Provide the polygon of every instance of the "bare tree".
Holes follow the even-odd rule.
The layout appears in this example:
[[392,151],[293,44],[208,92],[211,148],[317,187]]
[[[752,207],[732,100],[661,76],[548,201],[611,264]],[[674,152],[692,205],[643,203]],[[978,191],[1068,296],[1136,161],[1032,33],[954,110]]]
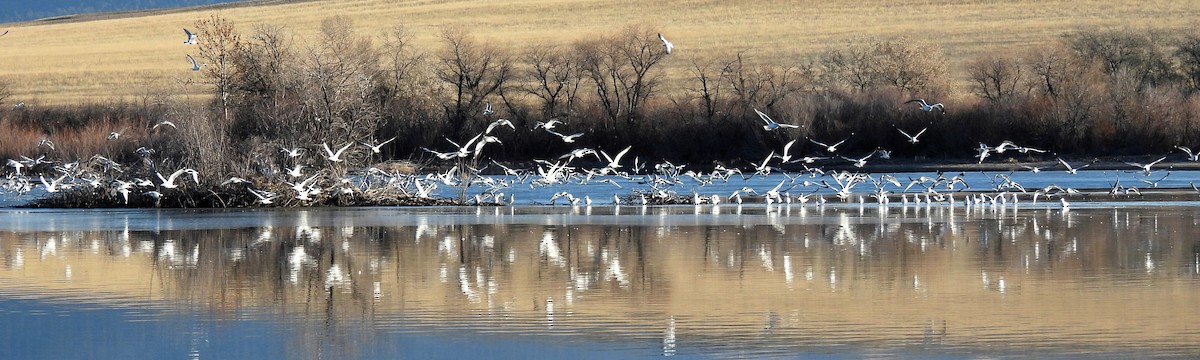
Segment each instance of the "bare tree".
[[864,91],[876,85],[875,59],[872,53],[873,49],[869,43],[857,42],[842,48],[831,48],[824,51],[819,57],[822,82],[828,88],[834,88],[845,87],[858,92]]
[[1052,97],[1056,97],[1059,95],[1061,84],[1066,76],[1067,70],[1070,66],[1069,58],[1065,52],[1061,47],[1055,45],[1051,45],[1030,50],[1027,58],[1028,64],[1034,76],[1030,79],[1031,83],[1031,88],[1035,87],[1040,89],[1042,94]]
[[944,81],[946,69],[946,61],[940,48],[933,43],[907,38],[901,38],[891,41],[880,41],[875,43],[872,54],[875,59],[875,73],[880,82],[908,92],[926,91],[931,86]]
[[655,33],[644,26],[631,26],[615,34],[588,41],[577,43],[576,48],[583,60],[582,65],[585,73],[595,86],[595,94],[610,121],[632,123],[641,116],[642,107],[653,92],[657,82],[651,71],[667,55]]
[[378,102],[373,97],[381,74],[378,56],[369,37],[359,36],[354,32],[352,20],[343,15],[323,19],[318,44],[306,50],[306,55],[302,62],[304,75],[308,88],[306,99],[315,118],[316,135],[332,133],[337,142],[355,141],[374,136],[381,120]]
[[1026,64],[1019,59],[999,53],[989,53],[973,59],[966,64],[966,70],[972,84],[971,88],[979,96],[994,103],[1012,98],[1020,93],[1021,87],[1029,83],[1024,79],[1027,75]]
[[804,71],[794,66],[787,66],[772,64],[753,64],[746,59],[743,53],[739,52],[733,60],[726,64],[724,73],[731,89],[735,94],[741,113],[749,113],[751,108],[771,108],[785,98],[805,89]]
[[1175,56],[1178,61],[1180,66],[1181,76],[1189,93],[1200,92],[1200,33],[1195,33],[1185,36],[1178,44],[1176,50]]
[[414,35],[411,30],[402,25],[397,25],[385,34],[382,46],[383,63],[386,76],[386,84],[390,91],[384,98],[391,98],[396,96],[407,86],[411,85],[419,70],[426,60],[426,54],[414,47],[412,39]]
[[701,60],[693,57],[690,69],[695,86],[689,89],[700,102],[705,118],[711,122],[719,112],[719,105],[722,100],[722,93],[724,81],[732,69],[731,63],[727,62],[722,63],[714,60]]
[[240,35],[231,21],[218,15],[214,15],[207,19],[200,20],[197,25],[199,35],[198,47],[199,53],[196,59],[204,63],[202,70],[204,75],[216,86],[216,90],[223,114],[223,119],[226,124],[231,121],[230,110],[230,96],[235,88],[236,80],[241,76],[239,67],[235,65],[235,60],[244,50],[244,43],[240,40]]
[[498,48],[484,44],[479,44],[468,31],[460,27],[445,27],[440,36],[446,46],[438,55],[435,72],[439,79],[451,87],[450,103],[444,105],[443,108],[452,128],[453,136],[458,137],[471,120],[481,113],[487,97],[497,93],[509,78],[512,67],[511,58]]
[[521,58],[522,62],[526,66],[521,73],[525,81],[519,90],[525,93],[536,97],[541,104],[542,118],[553,118],[571,112],[577,97],[583,75],[579,60],[560,46],[535,44],[527,49]]
[[0,79],[0,107],[5,103],[3,102],[11,96],[10,86],[9,82],[3,79]]

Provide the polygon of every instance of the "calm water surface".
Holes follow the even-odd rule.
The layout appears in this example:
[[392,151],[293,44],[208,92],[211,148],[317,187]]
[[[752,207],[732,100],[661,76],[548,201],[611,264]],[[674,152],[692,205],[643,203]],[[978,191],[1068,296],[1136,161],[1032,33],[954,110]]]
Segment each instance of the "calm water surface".
[[1173,203],[1087,203],[1065,212],[1050,205],[975,208],[951,207],[766,206],[393,208],[227,211],[171,210],[46,210],[0,209],[0,358],[10,358],[616,358],[669,356],[711,358],[814,357],[827,358],[1200,357],[1200,203]]

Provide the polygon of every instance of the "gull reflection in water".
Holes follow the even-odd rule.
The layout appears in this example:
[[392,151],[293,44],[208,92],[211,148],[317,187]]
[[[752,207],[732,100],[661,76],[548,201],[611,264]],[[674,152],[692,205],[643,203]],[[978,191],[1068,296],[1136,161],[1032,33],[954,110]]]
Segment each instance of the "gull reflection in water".
[[672,316],[668,318],[666,329],[663,336],[662,345],[663,356],[674,356],[676,353],[676,323],[674,317]]

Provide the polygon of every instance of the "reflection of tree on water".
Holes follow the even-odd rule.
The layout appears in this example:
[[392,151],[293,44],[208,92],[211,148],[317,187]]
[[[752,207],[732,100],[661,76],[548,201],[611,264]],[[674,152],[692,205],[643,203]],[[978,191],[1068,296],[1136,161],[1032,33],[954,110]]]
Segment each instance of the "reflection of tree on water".
[[[272,215],[262,227],[198,230],[37,231],[0,233],[0,271],[60,261],[71,262],[75,285],[89,281],[87,274],[106,271],[94,264],[150,264],[105,274],[117,279],[150,270],[152,283],[126,289],[152,299],[164,298],[216,314],[218,321],[232,321],[254,313],[278,314],[295,334],[291,357],[343,357],[393,331],[456,331],[465,326],[483,331],[535,332],[584,328],[592,321],[651,327],[664,352],[687,352],[662,332],[663,319],[671,319],[669,337],[688,338],[688,344],[733,342],[744,338],[795,340],[802,345],[825,324],[861,327],[865,337],[884,341],[898,335],[869,329],[905,327],[937,345],[975,337],[972,321],[986,321],[994,327],[1020,327],[1003,319],[969,319],[941,310],[951,298],[957,307],[982,306],[997,299],[1030,296],[1046,302],[1046,289],[1077,285],[1081,273],[1117,292],[1137,291],[1121,285],[1129,279],[1195,277],[1198,259],[1194,241],[1175,234],[1195,227],[1187,217],[1147,212],[1114,221],[1110,212],[1089,210],[1000,212],[916,208],[907,212],[847,209],[767,210],[750,207],[734,225],[705,224],[704,219],[724,219],[727,214],[695,213],[659,225],[653,212],[648,223],[626,224],[571,222],[549,214],[544,221],[508,221],[509,214],[478,213],[475,222],[441,218],[436,214],[413,214],[399,226],[357,226],[353,217],[327,217],[319,211]],[[731,320],[745,326],[705,327],[706,322],[729,324]],[[32,260],[31,253],[45,253],[44,259]],[[1112,270],[1136,270],[1133,275]]]

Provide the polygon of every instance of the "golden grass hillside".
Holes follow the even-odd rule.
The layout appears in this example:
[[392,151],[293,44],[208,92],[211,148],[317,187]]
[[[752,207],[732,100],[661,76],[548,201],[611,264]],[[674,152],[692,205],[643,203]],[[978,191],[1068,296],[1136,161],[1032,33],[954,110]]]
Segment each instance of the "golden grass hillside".
[[[439,28],[446,24],[468,24],[483,39],[518,47],[537,42],[568,42],[595,34],[609,32],[631,23],[648,24],[671,38],[678,50],[664,65],[667,70],[685,68],[688,58],[744,50],[772,58],[795,58],[863,36],[910,36],[937,42],[955,63],[987,51],[1017,48],[1056,40],[1062,33],[1082,29],[1111,28],[1178,30],[1191,28],[1200,17],[1200,2],[1169,0],[1134,2],[1112,0],[1016,1],[990,1],[970,0],[935,2],[920,0],[884,1],[789,1],[777,0],[721,1],[682,0],[656,1],[560,0],[418,1],[347,0],[301,2],[130,14],[67,22],[40,21],[0,25],[11,33],[0,39],[0,78],[11,83],[9,103],[52,104],[97,102],[113,99],[131,100],[153,93],[180,93],[185,81],[199,76],[191,72],[184,55],[195,49],[184,45],[182,27],[193,27],[196,21],[218,13],[246,31],[259,24],[281,25],[302,39],[316,33],[323,18],[336,15],[350,16],[361,34],[378,33],[401,23],[415,32],[417,45],[428,50],[437,49]],[[185,91],[199,95],[206,91],[192,85]]]

